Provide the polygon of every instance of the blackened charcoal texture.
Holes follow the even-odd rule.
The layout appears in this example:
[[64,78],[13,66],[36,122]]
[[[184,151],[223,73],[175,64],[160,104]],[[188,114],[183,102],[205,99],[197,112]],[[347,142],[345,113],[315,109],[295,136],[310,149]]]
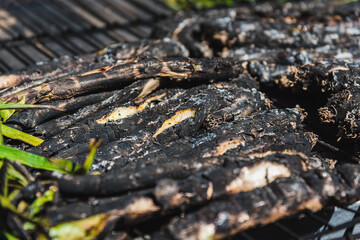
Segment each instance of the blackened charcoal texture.
[[223,238],[239,231],[244,230],[259,223],[265,224],[294,212],[297,207],[302,208],[306,208],[307,202],[315,201],[314,207],[318,207],[317,197],[311,189],[305,184],[303,180],[295,178],[284,178],[276,181],[265,187],[256,189],[252,191],[238,194],[226,200],[215,201],[202,209],[196,212],[188,214],[185,218],[176,218],[169,224],[169,229],[174,239],[205,239],[206,237],[216,239]]
[[[136,106],[142,103],[142,101],[148,99],[143,99],[146,95],[151,93],[154,89],[150,88],[147,88],[148,84],[151,80],[151,79],[144,82],[138,81],[120,90],[114,91],[114,95],[103,101],[93,104],[81,109],[76,112],[41,124],[35,128],[35,133],[45,136],[48,138],[53,136],[64,130],[75,123],[80,122],[86,119],[98,119],[115,110],[115,107],[128,107],[133,105]],[[253,88],[257,89],[257,83],[249,76],[245,74],[241,74],[238,78],[231,80],[231,83],[219,83],[220,85],[224,85],[224,88],[238,87],[249,88]],[[180,90],[174,90],[168,89],[165,94],[163,101],[170,96],[182,94]],[[190,93],[194,95],[196,91],[191,90]],[[160,93],[155,95],[160,95],[165,92]],[[82,128],[77,125],[77,129]],[[155,103],[160,99],[153,101]],[[142,95],[141,99],[138,98]],[[199,84],[195,84],[197,87]]]
[[[85,120],[68,129],[39,146],[40,151],[44,151],[53,154],[67,146],[79,144],[86,146],[88,141],[92,138],[96,137],[100,134],[103,139],[103,144],[113,141],[121,136],[126,136],[134,133],[138,135],[140,141],[142,141],[141,137],[146,138],[150,137],[150,133],[155,133],[156,127],[155,123],[153,123],[150,129],[145,128],[148,123],[154,121],[164,112],[168,111],[168,104],[174,108],[178,107],[181,102],[176,94],[180,91],[175,90],[173,91],[169,91],[168,94],[159,94],[159,101],[156,101],[149,106],[150,109],[144,109],[144,112],[139,111],[139,113],[132,117],[127,114],[127,118],[125,118],[127,111],[130,104],[135,104],[131,101],[127,102],[129,106],[124,105],[124,111],[121,108],[119,114],[115,114],[114,118],[111,118],[111,113],[117,109],[106,109],[102,115],[96,114],[89,119],[85,119]],[[109,118],[109,124],[102,123],[98,123],[104,116]],[[191,98],[191,94],[186,96],[189,96],[187,97]],[[135,105],[134,107],[139,107]]]
[[[240,156],[238,155],[261,156],[265,155],[273,151],[289,151],[296,150],[305,154],[309,153],[316,139],[310,134],[295,130],[293,127],[301,122],[290,118],[289,112],[283,111],[284,118],[272,115],[272,111],[267,112],[265,111],[237,121],[232,121],[232,123],[224,124],[214,127],[206,133],[201,133],[189,138],[180,139],[166,145],[152,144],[143,145],[139,148],[133,147],[135,150],[133,154],[127,154],[127,165],[123,168],[133,168],[140,169],[145,166],[167,163],[172,161],[185,162],[192,158],[195,162],[202,159],[220,156]],[[278,125],[264,124],[272,121],[271,116],[275,118]],[[280,125],[282,129],[281,132],[274,130]],[[97,160],[105,160],[100,153]],[[117,165],[115,156],[107,159],[115,159],[115,166]],[[134,146],[129,141],[130,146]]]
[[185,163],[171,163],[160,165],[147,167],[139,170],[127,171],[114,171],[110,174],[100,175],[91,175],[74,177],[68,176],[59,180],[59,186],[63,193],[75,196],[101,196],[121,194],[130,191],[135,191],[141,189],[152,187],[161,179],[166,178],[179,179],[183,179],[207,169],[223,165],[225,160],[224,158],[217,158],[213,159],[205,159],[196,162],[188,161]]
[[[264,187],[247,192],[243,192],[236,194],[229,198],[213,202],[199,210],[188,214],[183,218],[176,217],[168,226],[169,231],[174,239],[205,239],[207,238],[220,239],[259,224],[266,224],[299,211],[306,210],[316,211],[332,202],[342,201],[346,198],[338,196],[347,196],[347,203],[353,202],[359,199],[359,192],[353,190],[353,184],[358,182],[357,176],[359,169],[359,165],[345,165],[339,171],[349,174],[350,183],[338,173],[334,174],[330,172],[324,171],[317,173],[312,170],[303,173],[305,180],[301,177],[292,176],[287,178],[280,178]],[[309,179],[318,178],[314,182]],[[358,184],[356,188],[358,191]]]
[[[160,90],[150,95],[137,106],[131,101],[112,110],[103,111],[102,115],[100,114],[95,114],[92,119],[88,119],[79,123],[75,126],[64,131],[59,134],[38,147],[42,153],[56,154],[60,150],[69,147],[67,151],[62,152],[62,157],[73,157],[77,154],[86,151],[88,143],[91,138],[99,137],[103,137],[103,146],[107,143],[115,141],[122,142],[133,142],[132,144],[145,146],[146,142],[153,141],[160,143],[169,142],[177,138],[186,136],[191,134],[197,130],[205,124],[215,125],[218,123],[230,121],[241,115],[248,115],[260,109],[266,108],[266,98],[254,88],[249,89],[238,87],[235,79],[234,83],[226,83],[226,82],[200,86],[189,89],[178,89]],[[245,78],[245,86],[249,79]],[[105,152],[110,153],[108,148]]]
[[10,119],[7,123],[14,123],[26,128],[33,128],[46,121],[50,119],[58,117],[62,115],[71,113],[74,111],[84,107],[88,105],[98,104],[102,101],[112,96],[116,92],[104,92],[96,94],[92,94],[66,100],[60,100],[45,104],[57,107],[64,110],[60,111],[56,109],[31,109],[23,111],[17,114]]
[[[289,73],[279,77],[276,81],[281,89],[290,90],[295,93],[302,93],[309,94],[313,96],[318,96],[319,102],[323,102],[325,105],[319,104],[318,109],[311,109],[316,112],[314,118],[318,119],[323,128],[327,129],[331,136],[331,141],[338,142],[350,152],[358,154],[359,152],[359,105],[359,89],[360,77],[359,64],[355,63],[339,62],[330,60],[328,61],[323,61],[307,64],[297,67],[293,66],[289,68]],[[299,100],[305,102],[306,99]]]
[[331,126],[335,126],[337,130],[338,141],[344,140],[354,142],[355,151],[358,152],[359,150],[360,136],[359,137],[360,129],[360,88],[358,87],[352,87],[334,94],[330,97],[325,107],[319,108],[319,113],[321,121],[326,125]]
[[350,88],[354,86],[359,86],[360,80],[360,72],[358,64],[353,64],[342,62],[326,61],[303,65],[299,67],[291,67],[289,75],[286,77],[284,76],[280,81],[281,84],[286,87],[292,87],[314,92],[319,91],[327,93],[335,93],[342,90]]
[[97,214],[106,214],[113,215],[118,221],[120,220],[126,222],[126,223],[138,221],[142,218],[146,219],[150,217],[154,214],[160,212],[160,207],[155,204],[152,198],[147,196],[148,192],[145,191],[143,194],[139,193],[133,194],[126,196],[101,199],[93,199],[85,203],[78,204],[80,203],[71,204],[61,207],[54,207],[47,210],[46,215],[47,219],[51,225],[67,221],[77,220],[79,219]]
[[[171,214],[172,210],[179,209],[186,209],[192,206],[203,204],[213,199],[217,199],[222,196],[230,196],[237,193],[250,191],[268,184],[279,178],[289,177],[293,174],[297,174],[311,169],[311,163],[313,160],[300,153],[294,152],[289,153],[272,153],[263,158],[256,158],[243,164],[236,160],[223,166],[218,166],[207,171],[201,171],[179,180],[175,178],[176,174],[171,177],[163,178],[159,178],[159,171],[153,177],[153,182],[148,184],[149,189],[120,197],[105,198],[96,200],[97,205],[91,206],[95,201],[79,203],[64,207],[60,206],[49,211],[47,215],[51,218],[53,223],[71,220],[100,213],[113,212],[118,212],[118,217],[122,214],[126,214],[132,209],[137,212],[137,209],[128,207],[129,203],[135,203],[137,199],[152,196],[152,201],[156,203],[157,207],[157,211],[163,215]],[[84,177],[66,177],[60,180],[59,190],[63,193],[72,194],[77,194],[71,186],[79,182],[88,180],[88,186],[92,185],[87,192],[83,190],[82,195],[105,195],[114,194],[118,190],[117,194],[121,194],[120,188],[114,189],[114,185],[122,185],[121,177],[115,176],[111,179],[103,180],[98,176]],[[128,185],[123,185],[123,191],[125,191]],[[131,223],[131,219],[127,219],[127,224]],[[98,180],[96,181],[89,181],[90,178]],[[140,177],[136,176],[131,179],[135,182],[135,178]],[[156,172],[150,171],[148,175]],[[102,181],[109,184],[107,185],[103,184]],[[133,220],[138,219],[135,216]],[[330,166],[327,170],[331,170]]]
[[40,124],[35,127],[35,133],[42,136],[46,137],[48,139],[53,136],[66,129],[74,124],[79,122],[85,119],[93,118],[97,116],[102,116],[99,114],[104,113],[114,105],[125,103],[134,99],[141,93],[144,85],[144,83],[140,82],[136,82],[122,89],[112,92],[112,96],[108,97],[108,98],[90,105],[81,108],[73,113],[67,114],[44,123]]
[[2,98],[2,100],[11,100],[25,98],[26,103],[42,102],[51,100],[62,99],[66,99],[80,95],[87,94],[97,91],[104,91],[116,88],[122,88],[136,81],[153,78],[171,79],[175,81],[208,81],[212,79],[226,79],[238,76],[243,70],[240,62],[235,59],[207,58],[199,59],[193,59],[181,57],[161,59],[149,57],[142,59],[130,59],[123,63],[118,63],[91,70],[77,75],[65,77],[56,81],[48,82]]
[[167,38],[156,40],[143,40],[138,42],[128,43],[120,43],[114,44],[96,53],[90,54],[83,56],[64,56],[49,62],[43,62],[24,71],[11,73],[7,75],[1,75],[0,78],[1,79],[0,88],[12,88],[7,91],[1,91],[0,96],[4,97],[11,93],[18,92],[27,88],[33,87],[42,83],[51,81],[66,77],[67,76],[81,73],[91,69],[103,67],[126,59],[138,57],[180,57],[178,56],[188,57],[188,50],[180,43],[175,40]]
[[[242,7],[224,10],[216,10],[208,11],[203,14],[179,14],[175,20],[176,24],[168,22],[159,26],[154,34],[156,36],[168,36],[181,42],[190,50],[190,54],[197,57],[204,56],[217,56],[221,55],[223,51],[228,52],[236,51],[237,48],[246,46],[249,52],[255,47],[261,48],[265,51],[271,49],[287,48],[296,49],[317,49],[317,52],[332,52],[337,57],[341,58],[340,54],[335,51],[340,49],[347,54],[358,56],[360,52],[353,49],[358,49],[356,42],[358,41],[357,32],[357,12],[358,6],[353,7],[345,6],[338,8],[327,3],[319,3],[320,8],[331,8],[330,13],[324,14],[328,17],[321,17],[316,13],[311,13],[314,9],[306,9],[300,4],[290,4],[287,6],[264,5],[246,9]],[[349,20],[345,25],[345,21],[336,21],[340,18]],[[338,15],[338,9],[344,9],[341,15]],[[265,7],[262,11],[258,11],[261,7]],[[319,21],[314,23],[315,18]],[[274,12],[279,12],[275,16]],[[344,14],[346,11],[348,15]]]
[[180,57],[178,56],[188,57],[189,53],[185,46],[179,42],[173,39],[169,38],[164,38],[157,40],[143,40],[139,42],[125,43],[120,43],[114,44],[98,52],[97,60],[100,62],[106,61],[110,63],[114,63],[119,60],[122,60],[137,57],[147,57],[145,56],[162,58],[167,57]]

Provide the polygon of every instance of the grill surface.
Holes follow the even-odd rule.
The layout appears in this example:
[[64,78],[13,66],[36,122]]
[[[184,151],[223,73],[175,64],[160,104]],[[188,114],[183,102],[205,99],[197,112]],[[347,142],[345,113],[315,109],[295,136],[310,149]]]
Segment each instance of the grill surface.
[[105,0],[101,1],[93,0],[27,0],[21,1],[5,0],[0,2],[0,72],[3,73],[26,68],[31,65],[65,55],[80,55],[98,50],[110,44],[121,41],[131,42],[148,37],[151,31],[151,26],[154,21],[167,15],[168,11],[161,0]]
[[360,238],[359,226],[360,220],[360,202],[358,202],[348,207],[339,207],[335,208],[335,213],[333,209],[325,209],[317,213],[307,212],[296,216],[292,216],[278,221],[272,224],[243,232],[239,233],[234,239],[251,240],[260,239],[264,239],[268,236],[277,236],[271,239],[290,239],[305,240],[309,239],[324,240],[347,239],[351,240]]

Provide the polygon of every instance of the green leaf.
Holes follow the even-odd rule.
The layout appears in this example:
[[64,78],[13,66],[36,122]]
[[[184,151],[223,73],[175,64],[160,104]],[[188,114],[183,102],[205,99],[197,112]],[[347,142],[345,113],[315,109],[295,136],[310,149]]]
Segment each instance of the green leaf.
[[[9,109],[7,110],[1,110],[0,113],[1,117],[3,122],[5,122],[14,114],[16,110],[14,109]],[[24,104],[25,102],[25,98],[23,98],[16,104]],[[2,106],[7,105],[2,101],[0,99],[0,106]]]
[[[2,122],[6,122],[15,112],[15,109],[11,109],[7,110],[1,110],[0,113],[1,118]],[[1,103],[0,106],[2,105]]]
[[38,197],[27,207],[26,211],[29,216],[32,217],[38,213],[41,209],[45,203],[50,202],[54,200],[54,196],[58,189],[55,185],[53,186],[51,186],[49,190],[45,191],[43,195],[39,197]]
[[21,109],[38,108],[49,109],[53,109],[61,111],[64,111],[64,109],[57,107],[49,105],[38,105],[26,104],[22,104],[14,103],[6,104],[2,103],[4,104],[0,104],[0,110],[7,110],[12,109],[10,110],[17,109]]
[[73,173],[80,170],[82,167],[66,159],[56,158],[51,158],[47,160],[64,171],[68,173]]
[[37,219],[32,218],[26,214],[19,212],[15,206],[11,203],[9,199],[1,195],[0,196],[0,204],[3,209],[6,209],[14,213],[24,219],[31,222],[37,222]]
[[3,124],[1,124],[2,132],[3,135],[9,138],[17,140],[20,140],[34,146],[37,146],[41,144],[44,140],[43,140],[39,138],[28,134],[18,130],[10,127]]
[[2,122],[0,118],[0,145],[3,145],[4,144],[2,130]]
[[49,234],[52,239],[62,240],[85,239],[93,239],[97,237],[102,231],[106,225],[109,220],[113,219],[107,214],[98,214],[93,216],[80,220],[62,223],[50,228]]
[[17,161],[20,163],[33,168],[46,170],[53,171],[58,171],[63,173],[67,173],[64,170],[50,162],[47,158],[20,150],[2,145],[0,145],[0,159],[4,159],[5,158],[11,161]]
[[[19,171],[15,169],[13,165],[9,162],[8,161],[7,174],[8,179],[17,182],[20,186],[18,187],[26,187],[28,184],[29,183],[26,177],[22,175]],[[0,169],[3,165],[3,160],[0,160]]]
[[20,189],[17,189],[13,191],[7,196],[9,197],[7,197],[10,202],[14,200],[16,196],[20,193]]
[[34,224],[30,222],[25,222],[23,225],[24,230],[28,231],[31,230],[35,230],[36,228],[35,224]]
[[2,189],[1,188],[1,192],[6,198],[8,195],[8,177],[7,173],[8,165],[7,159],[6,161],[5,159],[1,167],[0,172],[0,182]]
[[39,169],[53,171],[57,171],[62,173],[71,174],[77,171],[82,168],[82,167],[66,159],[61,159],[53,158],[49,159],[35,154],[30,153],[10,147],[2,145],[0,145],[0,160],[5,158],[11,161],[17,161],[21,164],[34,168]]
[[4,232],[4,234],[7,240],[20,240],[20,238],[18,238],[15,236],[7,232]]
[[102,140],[101,139],[97,140],[93,139],[90,141],[89,152],[89,153],[84,163],[83,167],[82,167],[78,170],[74,172],[77,174],[84,175],[88,173],[93,163],[96,151],[100,144]]
[[20,172],[15,169],[13,165],[9,164],[8,167],[7,171],[8,177],[9,180],[13,180],[19,183],[21,187],[26,187],[28,185],[28,181]]
[[195,9],[199,9],[210,8],[218,6],[228,6],[232,5],[236,2],[250,2],[254,0],[165,0],[166,4],[171,8],[176,11],[183,10]]

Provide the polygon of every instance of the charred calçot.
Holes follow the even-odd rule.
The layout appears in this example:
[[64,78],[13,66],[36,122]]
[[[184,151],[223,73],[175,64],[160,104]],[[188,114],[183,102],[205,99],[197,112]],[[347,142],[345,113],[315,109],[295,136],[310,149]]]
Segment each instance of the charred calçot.
[[[155,199],[158,210],[166,211],[162,214],[168,214],[173,210],[180,208],[185,208],[203,203],[223,196],[236,194],[240,192],[247,192],[259,187],[265,186],[279,178],[284,178],[312,169],[316,162],[321,160],[314,158],[309,158],[302,154],[295,151],[285,151],[282,153],[268,153],[263,157],[250,159],[244,155],[237,158],[228,159],[224,167],[219,166],[207,171],[199,171],[189,170],[193,172],[191,175],[180,180],[167,178],[158,180],[148,187],[153,187],[143,191],[142,197],[148,196]],[[97,176],[86,176],[84,177],[67,177],[59,181],[59,190],[64,193],[71,194],[79,194],[76,190],[75,186],[87,186],[87,189],[82,189],[82,195],[90,194],[111,195],[125,191],[129,188],[129,184],[117,184],[118,188],[111,184],[111,181],[119,183],[120,176],[114,177],[118,180],[102,179]],[[78,209],[83,209],[78,212],[66,213],[69,211],[64,211],[64,214],[71,214],[74,218],[78,218],[84,213],[88,215],[100,213],[102,211],[111,211],[104,209],[102,205],[97,211],[96,208],[90,210],[90,206],[82,203]],[[126,196],[120,198],[108,199],[109,204],[115,201],[120,204],[130,197]],[[62,209],[54,209],[51,213],[55,218],[54,211],[58,212]],[[64,221],[65,217],[60,218],[56,217],[57,221]],[[139,194],[137,193],[132,196],[133,199],[138,198]],[[137,181],[133,179],[132,189]],[[331,170],[331,166],[327,166],[326,169]],[[216,161],[221,162],[220,158]],[[140,180],[140,177],[134,176]],[[151,168],[146,169],[148,172]]]
[[[161,23],[154,31],[153,36],[161,40],[146,40],[132,44],[121,43],[110,46],[95,54],[58,60],[29,71],[7,75],[0,96],[4,101],[19,101],[23,96],[28,103],[50,104],[65,109],[61,112],[34,109],[21,112],[8,121],[45,138],[44,143],[28,150],[47,157],[67,158],[82,165],[88,153],[88,142],[94,138],[102,138],[90,174],[83,176],[67,176],[56,173],[43,174],[30,185],[44,191],[40,178],[46,178],[58,188],[55,200],[47,205],[38,215],[46,219],[47,227],[96,215],[102,219],[105,227],[101,236],[110,237],[116,230],[123,237],[144,222],[149,226],[159,219],[162,225],[148,233],[154,239],[222,239],[257,225],[263,225],[305,210],[316,211],[328,206],[351,204],[360,199],[359,165],[346,163],[346,159],[336,159],[334,154],[327,152],[325,157],[316,146],[319,137],[310,131],[311,121],[304,121],[307,115],[306,111],[313,112],[323,127],[334,130],[335,140],[350,144],[354,154],[359,142],[359,65],[360,61],[358,19],[359,5],[353,3],[336,6],[321,2],[308,3],[263,4],[252,6],[183,13]],[[295,99],[296,105],[280,109],[263,92],[269,86],[280,94],[292,92],[298,95],[309,93],[323,100],[313,109],[300,109],[303,99]],[[21,193],[14,201],[28,200],[26,193]]]
[[137,80],[153,78],[168,78],[178,80],[187,80],[202,81],[210,79],[223,79],[236,76],[243,71],[241,66],[236,59],[229,59],[211,58],[199,60],[179,57],[175,58],[170,58],[162,60],[150,57],[142,59],[130,59],[124,63],[119,63],[92,70],[76,75],[62,78],[61,80],[48,82],[40,85],[6,97],[2,100],[24,98],[27,103],[41,102],[46,101],[60,99],[65,99],[80,95],[98,91],[124,87]]
[[[272,150],[277,151],[295,150],[308,154],[316,140],[315,136],[309,133],[302,132],[293,128],[299,121],[296,119],[290,120],[285,118],[294,113],[283,111],[279,114],[284,114],[284,118],[273,116],[280,113],[275,111],[265,111],[254,115],[241,120],[215,127],[206,133],[198,134],[192,137],[180,138],[178,136],[172,139],[171,143],[163,144],[149,142],[143,145],[136,141],[134,137],[125,138],[106,145],[100,148],[96,160],[100,164],[104,162],[114,161],[113,164],[118,165],[125,165],[121,169],[141,169],[147,166],[152,165],[156,166],[175,161],[184,164],[192,162],[199,162],[199,168],[201,162],[204,158],[215,157],[223,155],[233,155],[235,156],[244,154],[257,156]],[[283,128],[282,132],[275,131],[276,126],[263,127],[264,123],[274,119],[285,122],[281,123]],[[76,158],[70,158],[81,162],[85,158],[85,153],[80,159]],[[97,163],[93,166],[97,168]]]
[[[180,43],[174,40],[166,38],[153,41],[148,40],[132,43],[122,43],[114,44],[96,53],[80,57],[72,57],[66,56],[52,61],[46,64],[32,68],[23,72],[2,76],[3,79],[1,88],[5,88],[0,92],[0,98],[7,101],[16,101],[25,96],[28,102],[42,100],[33,95],[38,91],[33,89],[42,89],[41,85],[51,82],[60,81],[69,76],[74,76],[90,71],[88,70],[99,69],[115,64],[119,61],[127,61],[131,58],[144,58],[152,56],[164,57],[186,57],[189,55],[185,47]],[[32,128],[51,118],[57,118],[52,122],[46,124],[43,129],[41,126],[36,132],[42,135],[57,134],[54,130],[58,127],[56,122],[60,122],[61,127],[68,126],[74,123],[75,119],[69,120],[68,116],[62,117],[58,117],[60,116],[86,106],[90,104],[87,111],[79,111],[80,118],[87,116],[86,113],[97,112],[89,109],[98,109],[111,105],[118,98],[111,95],[125,95],[125,91],[116,91],[112,93],[104,92],[90,96],[86,96],[74,99],[70,98],[62,101],[54,101],[49,104],[63,109],[63,111],[50,110],[36,111],[29,110],[17,115],[11,119],[11,124],[18,124],[19,127]],[[129,94],[128,100],[136,98],[133,96],[133,89],[138,88],[138,95],[141,97],[149,93],[145,92],[152,89],[143,89],[139,86],[132,85]],[[105,98],[109,100],[101,101]],[[151,82],[151,79],[146,81]],[[139,85],[142,83],[135,83]]]
[[3,97],[13,94],[15,92],[19,92],[27,88],[33,87],[41,84],[47,82],[66,77],[66,76],[79,74],[89,70],[99,68],[113,64],[119,61],[137,57],[155,56],[160,57],[177,57],[181,56],[186,57],[190,56],[187,50],[179,41],[168,38],[157,40],[145,40],[133,43],[122,43],[114,44],[96,53],[83,56],[73,56],[75,57],[66,56],[56,59],[45,64],[30,68],[28,70],[1,76],[2,81],[0,87],[2,89],[7,89],[7,91],[1,91],[0,96]]
[[[220,84],[205,85],[186,90],[177,89],[165,91],[159,91],[149,96],[138,106],[134,106],[132,101],[100,115],[92,121],[92,132],[85,135],[76,134],[76,132],[85,132],[89,127],[89,120],[65,131],[60,135],[50,140],[39,148],[43,151],[53,154],[63,141],[61,136],[68,136],[78,146],[73,146],[72,149],[81,148],[87,151],[86,141],[100,133],[104,135],[103,140],[103,144],[115,141],[122,144],[127,143],[134,145],[144,146],[154,140],[159,143],[170,142],[182,136],[186,136],[200,128],[205,123],[211,125],[217,124],[217,122],[228,122],[238,115],[246,115],[265,107],[266,103],[264,96],[259,93],[255,89],[251,90],[239,87],[234,84],[229,85],[218,83]],[[75,155],[69,152],[62,152],[70,157]],[[108,147],[104,145],[104,150]],[[114,151],[115,156],[118,154]]]
[[[225,237],[258,224],[264,224],[305,209],[315,211],[327,204],[336,202],[342,204],[344,200],[342,196],[347,196],[346,203],[356,201],[359,191],[358,181],[360,169],[358,165],[346,164],[336,169],[329,165],[322,169],[313,169],[311,165],[317,165],[318,159],[308,158],[304,155],[295,152],[289,153],[272,153],[262,158],[256,158],[251,161],[245,160],[243,164],[237,163],[238,159],[234,162],[228,161],[226,167],[219,167],[208,171],[195,174],[183,180],[165,179],[158,181],[154,187],[129,195],[117,198],[99,199],[96,205],[80,203],[62,207],[49,209],[47,216],[52,224],[70,220],[75,220],[82,216],[89,216],[97,214],[107,214],[113,216],[126,225],[136,222],[143,221],[155,215],[163,215],[171,214],[179,208],[185,210],[192,206],[200,205],[206,202],[212,202],[199,210],[188,214],[183,218],[174,218],[160,234],[176,239],[203,239],[204,237],[221,238]],[[75,193],[73,183],[80,184],[80,179],[60,179],[60,191]],[[113,193],[108,181],[104,181],[103,187],[93,185],[88,189],[94,193],[94,188],[105,194],[105,189]]]
[[[207,112],[207,115],[211,109],[215,109],[216,107],[209,96],[216,97],[216,93],[220,97],[220,91],[213,90],[211,95],[211,90],[203,89],[203,93],[196,93],[201,90],[200,88],[187,91],[183,91],[174,89],[173,91],[161,91],[148,97],[138,106],[134,106],[132,101],[112,110],[98,114],[96,118],[90,123],[88,118],[85,122],[80,123],[75,127],[67,130],[39,148],[48,151],[52,151],[51,146],[58,148],[63,140],[61,136],[69,136],[74,143],[82,143],[86,140],[96,136],[97,134],[102,133],[103,135],[104,144],[113,141],[121,136],[125,138],[137,137],[139,143],[145,141],[154,135],[157,128],[160,128],[159,123],[166,120],[166,116],[162,116],[165,119],[156,121],[164,111],[170,111],[168,118],[170,118],[178,112],[192,108],[187,112],[193,113],[196,121],[201,124]],[[86,135],[79,135],[78,132],[86,133],[90,127],[93,131]],[[187,98],[191,98],[183,104],[180,103]],[[190,128],[195,129],[199,127],[194,125]],[[109,137],[105,138],[106,133]],[[218,108],[222,105],[219,104]]]
[[[190,54],[197,56],[208,56],[237,57],[244,61],[243,65],[250,75],[263,84],[283,88],[299,93],[304,91],[322,98],[321,101],[328,101],[328,105],[318,107],[316,119],[330,127],[328,131],[335,131],[333,142],[339,141],[344,144],[353,143],[353,153],[358,153],[358,142],[356,126],[356,111],[352,106],[354,101],[343,97],[341,103],[339,97],[349,91],[357,91],[359,79],[359,59],[360,53],[358,44],[359,40],[358,17],[359,6],[355,4],[350,4],[339,6],[325,6],[326,10],[322,9],[323,3],[312,3],[305,6],[301,4],[295,4],[257,6],[233,8],[221,10],[211,10],[194,15],[190,13],[179,14],[175,19],[175,23],[160,24],[155,32],[155,36],[166,36],[171,37],[181,42],[190,50]],[[315,13],[313,8],[320,9]],[[319,12],[326,13],[322,16]]]
[[[171,237],[175,239],[205,239],[207,238],[220,239],[257,224],[266,224],[280,218],[298,211],[306,209],[316,211],[322,208],[324,204],[330,201],[337,201],[341,204],[342,200],[338,198],[342,194],[348,195],[350,199],[357,199],[352,197],[357,195],[359,190],[357,183],[358,179],[355,175],[359,174],[359,165],[344,165],[337,174],[332,174],[325,171],[319,172],[314,171],[304,172],[300,178],[292,176],[287,178],[280,178],[264,187],[247,192],[237,194],[226,200],[222,200],[213,202],[201,209],[182,218],[176,218],[172,220],[168,227]],[[346,174],[351,174],[347,179],[341,177]],[[329,187],[332,191],[328,191]]]
[[[315,8],[320,10],[324,3],[309,3],[308,5],[294,4],[290,7],[286,5],[281,6],[269,5],[265,7],[251,6],[222,10],[212,10],[195,15],[190,13],[180,14],[175,19],[167,20],[166,24],[160,23],[156,29],[155,36],[169,36],[181,42],[189,49],[191,54],[197,56],[226,56],[222,54],[236,54],[238,48],[245,51],[245,56],[257,49],[264,51],[272,51],[277,50],[285,52],[303,49],[320,55],[333,52],[328,57],[341,57],[336,51],[340,49],[349,54],[360,54],[356,47],[357,31],[357,12],[358,8],[355,4],[337,9],[333,6],[327,7],[326,14],[313,13]],[[356,48],[351,50],[351,46]],[[342,31],[345,27],[346,31]]]
[[323,125],[334,128],[334,136],[336,140],[347,145],[352,145],[352,147],[346,147],[358,155],[359,149],[359,131],[358,126],[359,106],[358,102],[359,96],[360,73],[358,64],[354,64],[328,61],[326,62],[317,62],[314,64],[307,64],[300,67],[292,67],[289,74],[281,78],[279,85],[285,88],[291,88],[295,92],[303,91],[318,94],[325,99],[326,105],[321,106],[317,109],[320,120]]
[[[110,129],[122,128],[120,140],[106,139],[109,143],[101,147],[94,166],[99,168],[104,160],[113,163],[113,169],[100,176],[66,177],[59,179],[59,191],[66,196],[94,196],[121,195],[129,191],[142,190],[143,194],[139,192],[126,196],[100,201],[99,208],[82,202],[71,206],[50,208],[47,214],[51,224],[77,219],[81,216],[91,216],[95,214],[107,214],[126,224],[132,224],[159,215],[165,216],[181,209],[187,209],[222,197],[249,191],[266,185],[278,178],[289,177],[312,168],[311,160],[307,156],[317,139],[313,134],[304,132],[301,128],[301,123],[305,115],[298,109],[271,109],[268,100],[254,88],[256,84],[245,74],[231,81],[200,85],[184,89],[179,88],[156,91],[145,98],[136,107],[131,100],[122,106],[97,115],[92,126],[104,130],[104,126]],[[75,129],[70,129],[59,135],[64,137],[68,131],[78,143],[65,150],[60,150],[58,156],[72,156],[73,161],[79,162],[76,157],[88,147],[82,143],[79,134],[70,133]],[[57,149],[61,142],[66,143],[58,136],[43,145],[44,151]],[[151,105],[155,99],[157,104]],[[72,208],[78,211],[68,211]]]
[[[95,114],[101,116],[101,113],[105,114],[109,108],[117,104],[122,104],[136,98],[142,91],[144,83],[140,82],[136,82],[122,89],[115,90],[110,97],[98,102],[81,108],[71,114],[67,114],[63,116],[45,122],[36,126],[35,129],[35,133],[44,137],[49,138],[56,135],[60,132],[75,124],[91,117]],[[15,120],[19,122],[25,122],[25,120],[21,117]]]

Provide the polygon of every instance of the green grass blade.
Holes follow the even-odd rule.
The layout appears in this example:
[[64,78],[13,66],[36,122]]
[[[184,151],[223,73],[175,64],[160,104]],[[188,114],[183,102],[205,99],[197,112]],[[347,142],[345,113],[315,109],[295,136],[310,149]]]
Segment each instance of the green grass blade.
[[25,176],[23,176],[20,172],[16,170],[12,164],[10,164],[9,163],[7,172],[9,179],[16,181],[21,187],[26,187],[29,183]]
[[20,238],[18,238],[15,236],[7,232],[4,232],[4,234],[6,238],[6,239],[11,240],[20,240]]
[[2,130],[2,122],[0,119],[0,145],[3,145],[4,144]]
[[3,124],[1,124],[2,132],[3,135],[12,139],[14,139],[22,141],[34,146],[37,146],[43,142],[45,140],[43,140],[39,138],[28,134],[18,130],[10,127]]
[[77,174],[84,175],[88,173],[93,163],[96,151],[100,144],[102,140],[100,139],[98,140],[92,140],[90,143],[89,149],[89,153],[84,163],[83,167],[82,167],[77,171],[74,173]]
[[[1,110],[0,113],[2,121],[5,122],[13,115],[14,115],[14,114],[16,110],[14,109],[10,110]],[[1,107],[1,103],[0,105]]]
[[[16,110],[14,109],[9,109],[7,110],[0,110],[0,114],[3,122],[6,122],[11,116],[15,114]],[[25,102],[25,98],[23,98],[16,104],[24,104]],[[0,106],[5,104],[6,103],[0,100]]]
[[8,162],[7,160],[3,160],[3,163],[0,170],[0,183],[1,189],[0,189],[3,196],[7,197],[8,193],[8,177],[7,172],[8,166]]
[[1,195],[0,196],[0,206],[1,204],[2,208],[7,209],[15,214],[28,221],[33,222],[37,222],[37,220],[38,219],[32,218],[26,214],[19,212],[15,206],[13,205],[9,199]]
[[2,145],[0,145],[0,160],[5,158],[11,161],[17,161],[21,164],[34,168],[39,169],[53,171],[58,171],[64,173],[71,174],[82,168],[82,167],[66,159],[58,159],[54,158],[50,159],[34,154],[30,153],[10,147]]
[[72,173],[71,174],[76,172],[80,170],[79,169],[83,168],[82,167],[66,159],[56,158],[51,158],[47,160],[51,161],[50,162],[57,166],[61,169],[68,173]]
[[172,9],[176,11],[182,10],[197,9],[201,9],[210,8],[218,6],[228,6],[232,5],[236,2],[251,2],[254,0],[165,0],[166,4]]
[[48,109],[53,109],[61,111],[64,111],[64,109],[57,107],[49,105],[39,105],[25,104],[12,103],[8,104],[0,104],[0,110],[19,109],[39,108]]
[[10,202],[14,200],[16,196],[20,193],[21,190],[19,189],[15,189],[17,190],[14,190],[10,193],[9,193],[8,197],[7,197]]
[[47,158],[20,150],[2,145],[0,145],[0,159],[4,159],[5,158],[11,161],[17,161],[22,164],[31,167],[38,169],[40,169],[52,171],[58,171],[63,173],[67,173],[59,167],[50,162]]
[[52,186],[49,190],[45,191],[43,195],[39,197],[38,197],[27,207],[26,212],[30,217],[32,217],[39,213],[45,203],[53,201],[54,199],[55,194],[57,191],[58,190],[56,186]]
[[75,239],[95,239],[102,232],[106,225],[112,218],[107,214],[102,213],[98,214],[83,219],[69,222],[61,223],[57,225],[50,228],[49,235],[54,239],[62,240]]

